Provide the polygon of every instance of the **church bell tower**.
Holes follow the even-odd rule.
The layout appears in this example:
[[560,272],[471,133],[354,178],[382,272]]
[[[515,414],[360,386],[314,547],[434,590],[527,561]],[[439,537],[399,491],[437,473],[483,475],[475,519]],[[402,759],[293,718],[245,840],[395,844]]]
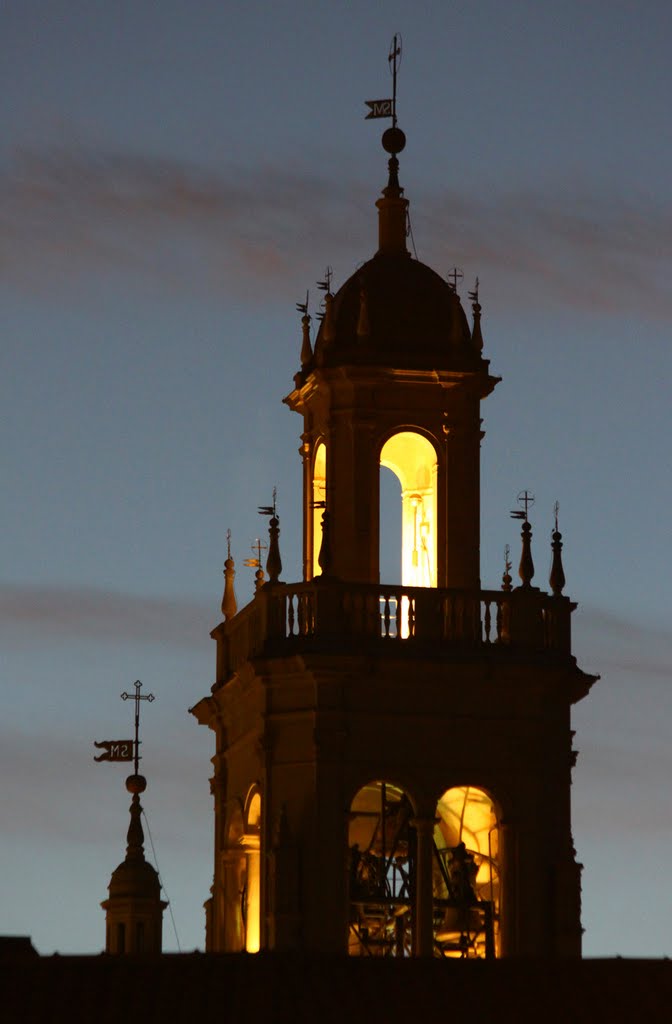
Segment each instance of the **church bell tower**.
[[[307,305],[304,311],[301,366],[285,404],[302,417],[303,581],[281,583],[277,513],[272,514],[267,582],[260,577],[253,601],[238,612],[233,595],[233,559],[227,558],[223,621],[211,633],[217,644],[216,683],[191,712],[216,735],[212,789],[215,806],[215,881],[206,907],[208,951],[307,950],[365,956],[480,958],[525,956],[574,957],[581,955],[580,876],[571,834],[572,704],[586,695],[595,678],[580,671],[571,652],[570,617],[575,605],[562,592],[561,538],[555,526],[550,594],[532,585],[531,529],[525,514],[519,586],[506,572],[501,590],[482,589],[479,558],[481,403],[498,383],[484,357],[477,290],[470,326],[455,288],[406,250],[408,202],[400,185],[398,155],[406,144],[395,117],[382,142],[389,155],[389,180],[378,202],[379,250],[333,294],[327,277],[324,315],[313,346]],[[380,581],[380,466],[398,477],[401,507],[399,578]]]

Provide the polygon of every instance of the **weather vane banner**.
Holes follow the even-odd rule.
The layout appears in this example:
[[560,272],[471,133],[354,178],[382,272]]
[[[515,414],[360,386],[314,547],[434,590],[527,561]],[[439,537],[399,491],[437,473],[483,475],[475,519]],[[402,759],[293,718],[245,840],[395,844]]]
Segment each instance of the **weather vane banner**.
[[382,99],[380,100],[366,100],[365,103],[371,109],[364,119],[369,119],[391,117],[393,116],[393,99]]
[[96,762],[108,761],[115,762],[125,762],[133,760],[134,754],[134,740],[105,740],[101,742],[94,741],[94,746],[98,749],[104,750],[99,756],[93,756]]

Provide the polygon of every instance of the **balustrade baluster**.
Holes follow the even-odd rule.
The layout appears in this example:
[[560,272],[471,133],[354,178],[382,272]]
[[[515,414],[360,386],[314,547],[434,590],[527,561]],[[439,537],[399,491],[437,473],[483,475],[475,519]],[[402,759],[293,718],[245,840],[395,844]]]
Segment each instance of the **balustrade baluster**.
[[390,636],[390,599],[389,595],[383,595],[384,606],[383,627],[383,636],[387,638]]
[[484,622],[484,632],[485,634],[484,639],[486,644],[491,643],[491,609],[490,607],[491,603],[489,599],[484,602],[485,607]]
[[294,629],[295,616],[294,607],[294,595],[290,594],[287,599],[288,617],[288,636],[295,636]]

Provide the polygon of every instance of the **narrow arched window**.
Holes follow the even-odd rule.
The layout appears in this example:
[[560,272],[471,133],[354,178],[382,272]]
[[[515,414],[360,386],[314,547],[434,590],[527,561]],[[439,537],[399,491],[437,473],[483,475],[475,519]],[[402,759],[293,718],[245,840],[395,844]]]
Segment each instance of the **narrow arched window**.
[[460,786],[446,790],[437,803],[434,837],[435,860],[433,872],[435,950],[443,956],[463,958],[489,958],[498,956],[500,884],[498,820],[493,800],[484,790],[470,786]]
[[319,558],[322,541],[322,518],[324,511],[326,499],[326,445],[320,441],[316,447],[313,466],[312,499],[312,572],[313,576],[320,573]]
[[[401,586],[435,587],[437,580],[437,460],[435,448],[425,436],[412,431],[402,431],[389,438],[380,452],[380,465],[392,471],[398,479],[401,487],[401,539],[399,565]],[[385,558],[381,551],[381,564],[390,564]],[[381,520],[385,515],[386,509],[381,506]]]
[[350,807],[348,840],[349,854],[349,955],[396,956],[411,956],[412,944],[413,904],[415,889],[415,831],[411,824],[413,810],[409,797],[402,789],[390,782],[374,781],[361,788],[355,796]]

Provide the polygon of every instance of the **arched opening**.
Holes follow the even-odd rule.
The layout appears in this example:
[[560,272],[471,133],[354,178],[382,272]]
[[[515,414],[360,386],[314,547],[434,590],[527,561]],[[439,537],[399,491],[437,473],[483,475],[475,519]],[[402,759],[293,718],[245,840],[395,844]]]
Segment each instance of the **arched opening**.
[[452,788],[443,793],[437,804],[434,834],[434,859],[433,874],[435,951],[441,956],[461,958],[492,958],[499,954],[499,918],[500,884],[498,820],[493,801],[487,793],[476,787],[462,786]]
[[[405,587],[435,587],[437,582],[437,459],[434,447],[427,438],[413,431],[402,431],[389,438],[380,452],[380,465],[392,471],[399,480],[401,487],[401,585]],[[381,551],[381,564],[388,564],[385,553]],[[381,501],[381,521],[385,516],[385,507]]]
[[226,832],[226,841],[222,855],[221,876],[221,890],[215,894],[218,902],[217,915],[220,941],[227,952],[237,952],[245,949],[245,929],[243,912],[247,873],[245,853],[242,848],[242,838],[244,834],[244,821],[240,802],[236,800],[230,809]]
[[350,807],[348,839],[349,855],[349,935],[348,950],[351,955],[389,956],[404,957],[411,956],[416,840],[411,822],[413,811],[410,799],[402,789],[390,782],[374,781],[361,788],[355,796]]
[[244,926],[246,952],[258,953],[260,946],[261,896],[261,853],[260,849],[261,831],[261,795],[255,786],[248,795],[245,816],[245,830],[240,842],[245,852],[246,865],[245,880],[241,903],[241,909]]
[[319,442],[316,448],[313,466],[312,499],[312,572],[313,576],[320,574],[319,557],[322,541],[322,517],[324,512],[326,499],[326,447],[324,442]]

